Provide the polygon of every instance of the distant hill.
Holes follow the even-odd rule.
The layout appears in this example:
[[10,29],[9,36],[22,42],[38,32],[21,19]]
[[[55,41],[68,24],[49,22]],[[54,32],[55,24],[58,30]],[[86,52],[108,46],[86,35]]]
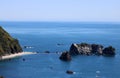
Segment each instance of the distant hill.
[[7,33],[0,25],[0,56],[2,56],[8,54],[12,54],[16,53],[21,52],[23,51],[20,45],[18,40],[14,38],[13,38],[8,34],[10,33]]

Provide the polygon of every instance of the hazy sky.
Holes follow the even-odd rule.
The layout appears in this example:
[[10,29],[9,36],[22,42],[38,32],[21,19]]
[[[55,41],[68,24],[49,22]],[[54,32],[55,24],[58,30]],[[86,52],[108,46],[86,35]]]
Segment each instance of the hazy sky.
[[120,22],[120,0],[0,0],[0,21],[107,21]]

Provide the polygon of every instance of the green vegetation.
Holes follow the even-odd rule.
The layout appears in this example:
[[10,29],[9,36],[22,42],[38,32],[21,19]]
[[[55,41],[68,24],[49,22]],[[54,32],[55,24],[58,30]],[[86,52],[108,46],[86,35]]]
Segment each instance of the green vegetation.
[[13,38],[8,34],[10,33],[7,33],[0,25],[0,56],[7,54],[13,54],[17,52],[21,52],[22,50],[22,49],[19,44],[18,40]]

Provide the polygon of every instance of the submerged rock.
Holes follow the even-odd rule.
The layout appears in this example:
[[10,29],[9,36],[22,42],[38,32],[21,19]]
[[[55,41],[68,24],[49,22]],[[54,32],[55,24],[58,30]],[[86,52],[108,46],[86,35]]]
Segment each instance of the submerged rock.
[[25,61],[27,59],[24,58],[21,60]]
[[66,73],[69,74],[74,74],[74,72],[70,70],[67,70]]
[[59,46],[63,45],[65,44],[60,43],[56,44]]
[[7,33],[0,25],[0,56],[2,56],[8,54],[12,54],[16,53],[21,52],[23,51],[17,39],[13,38],[8,34],[10,33]]
[[46,51],[43,53],[45,53],[49,54],[50,52],[51,51]]
[[70,56],[69,52],[63,52],[60,57],[61,60],[66,61],[70,61],[71,59],[71,54]]

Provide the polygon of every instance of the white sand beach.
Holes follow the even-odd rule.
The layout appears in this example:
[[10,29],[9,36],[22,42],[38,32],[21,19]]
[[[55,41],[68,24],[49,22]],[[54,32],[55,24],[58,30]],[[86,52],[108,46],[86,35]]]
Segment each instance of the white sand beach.
[[0,60],[3,60],[13,58],[25,55],[36,54],[36,52],[19,52],[21,53],[17,53],[8,55],[2,56]]

